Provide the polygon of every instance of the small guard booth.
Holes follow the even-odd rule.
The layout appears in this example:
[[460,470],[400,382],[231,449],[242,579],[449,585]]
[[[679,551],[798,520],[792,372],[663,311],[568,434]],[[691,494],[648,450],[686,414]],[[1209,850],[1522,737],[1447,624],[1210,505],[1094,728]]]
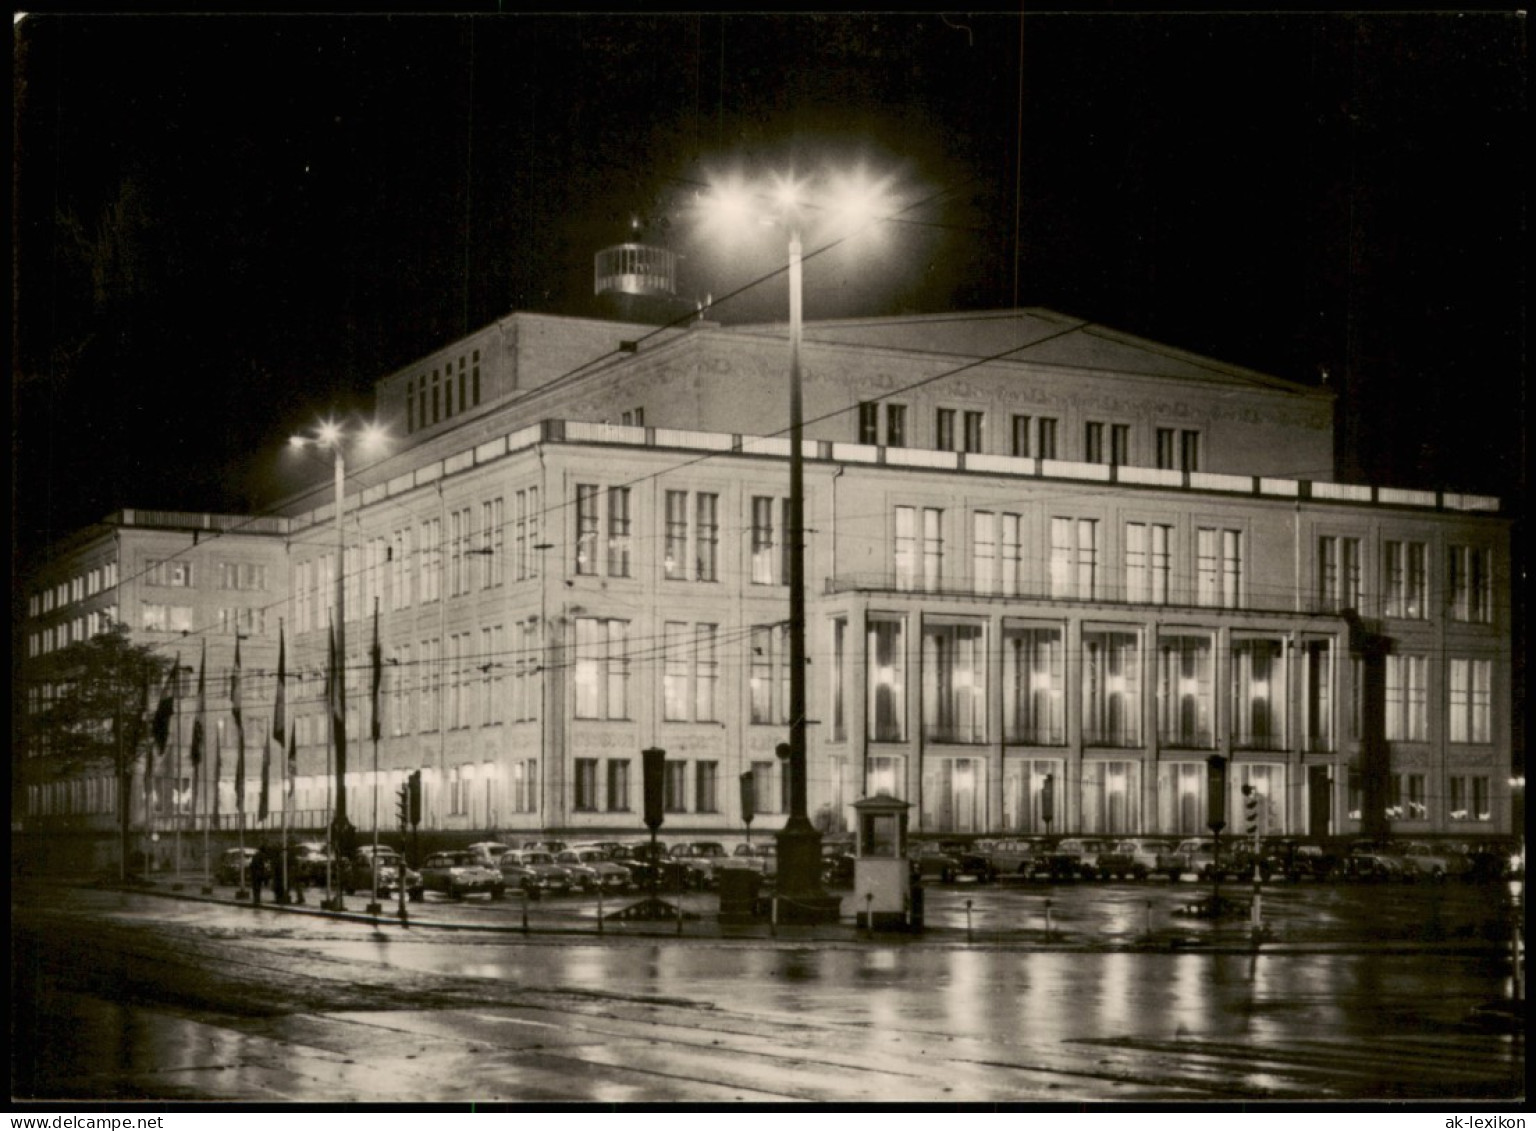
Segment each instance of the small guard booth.
[[912,874],[907,856],[908,803],[890,796],[877,796],[853,802],[856,815],[855,878],[854,889],[845,899],[842,915],[853,915],[859,927],[883,930],[904,930],[922,928],[920,889],[914,902]]

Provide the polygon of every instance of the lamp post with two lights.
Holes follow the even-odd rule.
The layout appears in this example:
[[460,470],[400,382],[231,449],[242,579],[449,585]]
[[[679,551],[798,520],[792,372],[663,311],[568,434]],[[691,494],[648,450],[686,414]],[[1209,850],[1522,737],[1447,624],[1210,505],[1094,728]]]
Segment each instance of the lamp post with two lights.
[[801,361],[803,315],[803,231],[813,227],[836,243],[878,222],[886,211],[883,185],[860,175],[828,177],[821,188],[815,181],[790,175],[775,178],[767,189],[757,189],[738,179],[716,183],[703,199],[705,223],[722,237],[739,238],[754,227],[775,226],[787,233],[789,384],[790,491],[786,535],[789,547],[789,743],[780,745],[779,754],[788,761],[790,794],[789,814],[777,840],[779,919],[806,922],[830,921],[838,916],[838,900],[827,895],[821,885],[821,835],[809,821],[807,800],[805,551],[802,384]]
[[[289,442],[292,448],[330,448],[333,454],[334,508],[336,543],[334,642],[334,702],[331,708],[334,757],[335,798],[330,833],[333,854],[339,869],[344,849],[351,847],[355,836],[347,811],[346,777],[347,765],[345,719],[345,548],[344,515],[346,466],[344,449],[350,440],[361,451],[381,446],[385,433],[376,425],[366,425],[351,431],[333,420],[322,422],[313,435],[294,435]],[[342,897],[339,888],[329,900],[334,910],[342,909]]]

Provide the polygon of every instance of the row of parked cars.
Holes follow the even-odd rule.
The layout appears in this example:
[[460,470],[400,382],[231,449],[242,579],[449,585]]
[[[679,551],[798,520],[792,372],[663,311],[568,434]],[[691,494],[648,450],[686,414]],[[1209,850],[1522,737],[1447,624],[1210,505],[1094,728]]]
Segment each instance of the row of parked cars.
[[1257,872],[1261,879],[1391,881],[1491,880],[1524,875],[1524,856],[1518,845],[1494,843],[1459,844],[1418,842],[1313,842],[1291,839],[1267,839],[1255,846],[1250,838],[1224,838],[1218,847],[1211,837],[1105,839],[1068,837],[916,842],[909,853],[915,876],[942,882],[969,880],[987,882],[1003,878],[1066,880],[1145,880],[1156,876],[1176,880],[1184,877],[1249,879]]

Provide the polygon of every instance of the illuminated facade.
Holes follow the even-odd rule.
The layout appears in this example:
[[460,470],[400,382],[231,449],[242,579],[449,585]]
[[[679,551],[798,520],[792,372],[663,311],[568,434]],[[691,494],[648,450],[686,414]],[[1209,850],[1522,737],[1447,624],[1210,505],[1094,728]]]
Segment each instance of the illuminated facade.
[[[846,829],[858,797],[888,792],[913,803],[915,832],[964,834],[1178,834],[1204,831],[1207,756],[1228,755],[1233,804],[1245,784],[1259,792],[1267,833],[1335,836],[1360,829],[1362,714],[1382,711],[1389,755],[1382,798],[1394,834],[1471,838],[1508,833],[1511,711],[1509,525],[1496,500],[1332,482],[1333,396],[1041,310],[809,323],[804,344],[810,815],[823,829]],[[786,338],[783,326],[652,328],[516,313],[378,382],[378,414],[399,440],[391,456],[349,474],[346,553],[350,816],[367,829],[376,785],[387,824],[393,791],[411,770],[424,772],[426,824],[433,830],[588,839],[640,833],[641,748],[666,749],[667,837],[739,835],[741,775],[750,773],[758,831],[780,824],[788,793],[774,748],[787,737]],[[318,828],[329,804],[323,678],[336,546],[331,509],[285,508],[287,579],[267,611],[287,624],[299,753],[297,819]],[[1344,609],[1389,639],[1384,702],[1365,704]],[[377,606],[384,659],[377,778],[368,742],[370,618]]]

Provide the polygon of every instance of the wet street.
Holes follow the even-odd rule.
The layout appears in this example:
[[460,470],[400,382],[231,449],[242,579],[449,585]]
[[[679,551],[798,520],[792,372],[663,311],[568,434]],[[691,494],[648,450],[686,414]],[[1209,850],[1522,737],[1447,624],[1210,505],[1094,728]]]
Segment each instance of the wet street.
[[[469,930],[433,930],[84,888],[13,893],[13,1096],[278,1101],[821,1102],[1518,1098],[1523,1095],[1524,1037],[1478,1020],[1477,1008],[1509,996],[1509,962],[1489,938],[1501,916],[1499,888],[1284,888],[1265,895],[1278,931],[1295,945],[1256,952],[1200,946],[1202,923],[1184,923],[1173,913],[1194,888],[1106,886],[1027,890],[944,888],[929,892],[930,931],[917,938],[718,936],[691,922],[684,937],[552,930],[524,935],[471,928],[517,921],[521,908],[481,903],[420,905],[421,920],[447,915]],[[583,921],[584,908],[537,909],[545,924]],[[1120,934],[1171,943],[1146,949],[1115,945]],[[1049,938],[1042,904],[1052,902]]]

